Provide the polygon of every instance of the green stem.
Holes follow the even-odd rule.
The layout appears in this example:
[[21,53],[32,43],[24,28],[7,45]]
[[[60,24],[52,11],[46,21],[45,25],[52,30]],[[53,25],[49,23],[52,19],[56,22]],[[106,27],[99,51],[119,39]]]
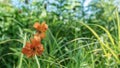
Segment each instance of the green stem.
[[120,29],[119,25],[120,27],[120,23],[118,10],[117,8],[116,12],[117,20],[118,32],[118,43],[120,47]]
[[1,41],[0,44],[2,44],[12,41],[16,41],[22,43],[24,42],[18,39],[7,39],[9,40]]
[[[21,68],[22,64],[23,54],[21,52],[20,60],[20,64],[19,62],[18,68]],[[23,46],[24,47],[26,43],[26,34],[25,34]]]
[[35,55],[36,62],[38,66],[38,68],[40,68],[40,66],[37,56]]

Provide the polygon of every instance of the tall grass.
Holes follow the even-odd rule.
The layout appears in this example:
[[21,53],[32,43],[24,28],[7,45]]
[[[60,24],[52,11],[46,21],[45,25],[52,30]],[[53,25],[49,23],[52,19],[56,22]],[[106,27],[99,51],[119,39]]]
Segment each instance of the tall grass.
[[[97,20],[97,23],[94,23],[87,20],[86,21],[79,20],[77,21],[69,19],[70,20],[65,23],[63,23],[64,21],[57,19],[57,15],[49,16],[41,20],[37,19],[37,21],[40,21],[45,20],[48,25],[49,25],[49,29],[47,30],[46,37],[42,42],[44,47],[44,51],[42,55],[34,58],[28,58],[24,55],[21,52],[21,50],[24,46],[26,42],[34,33],[34,29],[31,28],[36,20],[34,22],[33,19],[35,19],[39,16],[33,16],[35,15],[34,12],[28,13],[28,18],[26,13],[26,15],[22,14],[17,14],[17,9],[15,9],[11,8],[15,11],[14,12],[8,13],[8,11],[7,10],[8,15],[4,15],[5,13],[3,12],[1,13],[0,20],[3,19],[0,22],[1,25],[5,25],[4,26],[4,27],[0,32],[4,32],[3,33],[0,38],[0,63],[0,67],[3,68],[3,67],[10,68],[119,68],[120,62],[120,26],[120,21],[118,9],[112,10],[112,14],[113,18],[111,21],[112,22],[107,21],[103,22],[100,21],[96,19],[95,21]],[[114,28],[112,30],[106,27],[109,27],[109,24],[111,28]],[[11,16],[11,13],[15,15]],[[26,23],[30,21],[33,21],[29,23]],[[5,24],[1,24],[2,21]],[[111,26],[111,22],[115,24],[113,24]],[[11,25],[11,22],[15,22],[13,23]],[[1,17],[2,15],[3,13],[3,17]],[[5,22],[9,22],[7,23],[6,24]],[[105,24],[105,25],[102,24],[106,23]]]

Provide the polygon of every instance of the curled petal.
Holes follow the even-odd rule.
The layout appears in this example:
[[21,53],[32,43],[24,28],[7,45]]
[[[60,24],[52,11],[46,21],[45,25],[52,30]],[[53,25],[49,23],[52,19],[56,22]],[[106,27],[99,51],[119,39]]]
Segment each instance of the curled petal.
[[30,48],[26,48],[26,47],[22,49],[22,53],[25,54],[28,58],[33,56],[31,55],[33,54]]
[[32,26],[36,29],[39,30],[41,25],[39,24],[41,23],[37,22]]
[[40,44],[40,41],[37,40],[33,38],[32,40],[31,38],[31,43],[32,45],[31,44],[32,47],[37,46]]
[[37,55],[41,55],[44,50],[43,45],[41,43],[37,48]]
[[41,34],[37,33],[34,35],[34,39],[38,40],[36,41],[41,41],[40,35]]
[[36,55],[41,55],[44,50],[43,45],[39,42],[41,41],[39,41],[34,38],[32,40],[31,38],[31,43],[27,42],[25,46],[22,50],[22,53],[26,55],[28,58],[31,57],[35,56]]
[[45,38],[45,33],[43,31],[40,35],[41,40],[42,39]]
[[45,32],[48,28],[48,25],[44,22],[40,24],[41,23],[36,22],[33,26],[37,31],[41,33],[41,32]]
[[30,48],[31,44],[32,43],[27,42],[26,43],[25,47],[28,48]]
[[48,25],[44,22],[41,24],[41,28],[42,32],[44,32],[48,29]]

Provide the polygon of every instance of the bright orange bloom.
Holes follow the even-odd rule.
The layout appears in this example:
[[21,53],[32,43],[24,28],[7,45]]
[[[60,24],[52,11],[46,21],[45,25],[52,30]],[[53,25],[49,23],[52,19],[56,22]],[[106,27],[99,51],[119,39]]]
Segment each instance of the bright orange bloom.
[[44,50],[43,46],[40,42],[35,39],[31,39],[31,43],[27,42],[25,46],[22,50],[22,53],[26,55],[28,58],[31,57],[35,56],[36,55],[41,55]]
[[37,34],[34,34],[34,39],[38,40],[36,41],[41,41],[41,37],[39,33],[35,33]]
[[45,38],[45,32],[48,28],[48,25],[44,22],[40,24],[41,23],[37,22],[32,26],[37,30],[37,32],[34,36],[35,39],[39,41],[44,38]]
[[36,29],[39,29],[40,28],[40,24],[41,23],[37,22],[32,26]]
[[40,37],[41,39],[45,38],[45,33],[43,31],[41,34],[40,32]]
[[45,32],[48,28],[48,25],[44,22],[40,24],[39,22],[36,22],[33,26],[37,31],[36,35],[35,33],[33,39],[31,39],[31,42],[27,42],[25,46],[22,50],[22,53],[26,55],[28,57],[32,57],[36,55],[41,55],[44,50],[42,43],[41,45],[41,41],[44,37],[45,39]]
[[45,38],[45,33],[43,32],[41,33],[37,33],[34,35],[34,39],[39,40],[37,41],[41,41],[41,39]]
[[48,28],[48,25],[44,22],[40,24],[40,23],[37,22],[32,26],[41,33],[41,32],[45,32]]

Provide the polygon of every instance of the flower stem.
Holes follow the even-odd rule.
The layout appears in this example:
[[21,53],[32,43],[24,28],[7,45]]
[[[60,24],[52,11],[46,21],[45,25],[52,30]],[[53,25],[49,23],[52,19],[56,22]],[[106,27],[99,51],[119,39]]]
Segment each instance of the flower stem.
[[40,68],[40,66],[37,56],[35,55],[36,62],[38,66],[38,68]]
[[[23,55],[21,52],[20,61],[18,67],[19,68],[21,68],[22,65]],[[25,33],[24,39],[23,48],[25,46],[26,40],[26,35]]]

